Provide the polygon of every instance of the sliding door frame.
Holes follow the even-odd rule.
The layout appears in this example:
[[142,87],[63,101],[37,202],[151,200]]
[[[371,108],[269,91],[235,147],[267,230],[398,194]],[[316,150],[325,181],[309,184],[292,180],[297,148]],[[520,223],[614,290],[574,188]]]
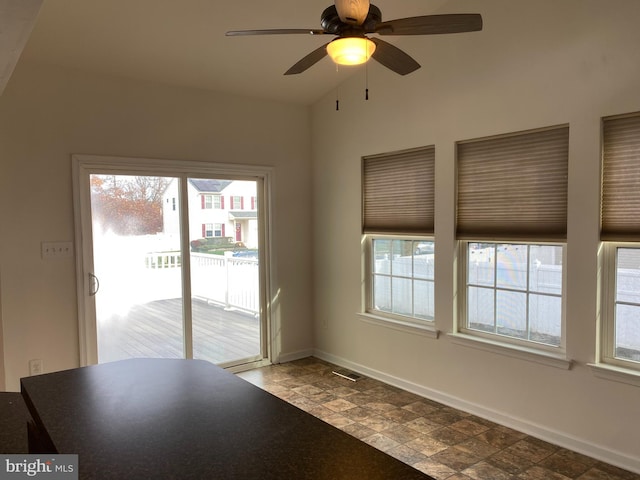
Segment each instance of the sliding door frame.
[[[222,178],[232,180],[251,180],[257,183],[260,284],[261,359],[250,363],[236,366],[223,365],[234,371],[266,365],[279,356],[277,337],[278,328],[276,316],[272,315],[271,306],[277,290],[273,266],[272,233],[271,224],[273,216],[271,195],[274,178],[274,168],[265,166],[142,158],[73,154],[72,160],[73,194],[75,233],[76,287],[77,295],[80,366],[94,365],[98,362],[95,298],[91,293],[93,287],[93,235],[91,221],[90,174],[104,174],[177,177],[181,185],[180,192],[186,192],[187,178]],[[181,198],[180,202],[183,272],[184,278],[190,278],[190,265],[188,227],[188,202]],[[190,322],[191,294],[189,282],[182,281],[184,311],[188,330]],[[192,332],[185,332],[185,346],[187,352],[192,352]]]

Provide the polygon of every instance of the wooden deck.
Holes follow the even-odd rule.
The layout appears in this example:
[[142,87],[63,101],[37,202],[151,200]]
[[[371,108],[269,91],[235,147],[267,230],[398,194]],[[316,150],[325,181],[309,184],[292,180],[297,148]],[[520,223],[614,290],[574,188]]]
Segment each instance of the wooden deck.
[[[155,301],[142,305],[133,307],[126,315],[114,315],[98,326],[98,350],[100,363],[130,358],[146,357],[159,358],[184,358],[182,315],[182,299],[168,299]],[[219,306],[209,304],[203,301],[193,300],[193,330],[194,358],[207,360],[217,364],[252,358],[260,355],[260,320],[253,315],[235,311],[228,311]]]

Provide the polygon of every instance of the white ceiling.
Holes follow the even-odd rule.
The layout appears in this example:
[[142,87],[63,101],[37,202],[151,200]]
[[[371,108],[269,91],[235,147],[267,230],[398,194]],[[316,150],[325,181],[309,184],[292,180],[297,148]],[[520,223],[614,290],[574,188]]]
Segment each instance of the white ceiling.
[[[44,0],[30,37],[22,53],[21,61],[50,63],[113,75],[226,92],[254,97],[306,104],[313,103],[335,87],[353,69],[345,68],[338,74],[330,60],[326,58],[300,75],[283,76],[284,72],[302,57],[332,38],[327,36],[286,35],[250,37],[225,37],[226,30],[273,28],[320,28],[320,13],[331,4],[331,0],[255,0],[251,1],[211,0]],[[377,0],[376,4],[382,11],[384,20],[436,13],[455,13],[443,9],[456,0]],[[401,49],[407,37],[385,37]],[[408,53],[421,62],[418,53],[407,49]],[[26,0],[0,0],[16,4]],[[427,43],[429,37],[420,37]]]

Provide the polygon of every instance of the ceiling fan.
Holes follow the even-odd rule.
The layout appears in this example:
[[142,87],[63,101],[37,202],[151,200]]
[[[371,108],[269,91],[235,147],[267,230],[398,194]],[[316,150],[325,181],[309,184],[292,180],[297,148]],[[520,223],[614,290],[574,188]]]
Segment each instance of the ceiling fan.
[[285,75],[302,73],[329,54],[335,63],[342,65],[355,65],[363,63],[372,58],[398,74],[406,75],[421,67],[412,57],[393,45],[376,37],[370,39],[367,34],[376,34],[381,36],[396,35],[425,35],[469,32],[482,30],[482,18],[480,14],[448,14],[419,16],[398,19],[383,22],[380,9],[366,0],[335,0],[335,4],[325,9],[321,16],[321,29],[276,29],[227,31],[226,36],[233,36],[287,34],[332,35],[337,37],[308,54],[286,71]]

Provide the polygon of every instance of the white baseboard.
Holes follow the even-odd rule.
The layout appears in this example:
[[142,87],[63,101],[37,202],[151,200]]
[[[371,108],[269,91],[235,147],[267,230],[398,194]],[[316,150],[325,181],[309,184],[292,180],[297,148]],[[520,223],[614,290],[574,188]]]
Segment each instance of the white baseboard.
[[525,420],[509,416],[499,412],[426,387],[379,371],[320,350],[314,350],[312,355],[318,358],[368,377],[372,378],[440,403],[494,422],[556,445],[596,459],[629,471],[640,474],[640,459],[613,451],[604,446],[595,444],[542,426],[533,424]]
[[284,363],[293,361],[312,356],[314,356],[315,350],[311,349],[307,349],[288,353],[280,353],[277,359],[275,359],[274,363]]

